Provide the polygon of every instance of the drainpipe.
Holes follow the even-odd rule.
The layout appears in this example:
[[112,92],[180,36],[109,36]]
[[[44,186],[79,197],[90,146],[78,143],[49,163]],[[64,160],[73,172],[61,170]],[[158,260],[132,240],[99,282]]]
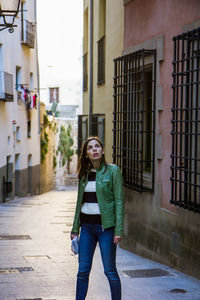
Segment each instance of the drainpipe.
[[90,51],[89,64],[89,77],[90,75],[89,84],[89,136],[93,135],[92,134],[92,123],[93,105],[93,0],[90,0],[90,34],[89,47]]
[[[35,14],[35,18],[36,30],[35,35],[36,57],[36,61],[37,79],[37,100],[38,118],[38,134],[39,136],[41,132],[40,131],[40,84],[39,69],[39,65],[38,50],[38,46],[37,29],[37,6],[36,1],[38,0],[35,0],[35,6],[34,4]],[[37,190],[39,193],[40,195],[41,191],[41,167],[39,167],[38,173],[37,186]],[[41,151],[40,146],[40,142],[39,145],[39,151]]]
[[36,28],[35,35],[36,51],[36,62],[37,68],[36,66],[37,70],[37,94],[38,96],[37,101],[38,117],[38,134],[40,134],[40,87],[39,70],[39,66],[38,51],[38,47],[37,30],[37,11],[36,0],[35,1],[35,8],[34,6],[35,12],[34,11],[35,15],[35,20]]

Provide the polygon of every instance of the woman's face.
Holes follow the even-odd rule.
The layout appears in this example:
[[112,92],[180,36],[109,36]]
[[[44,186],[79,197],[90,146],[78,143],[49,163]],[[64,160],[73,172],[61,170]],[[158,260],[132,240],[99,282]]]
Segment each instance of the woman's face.
[[97,140],[94,139],[92,140],[87,144],[87,148],[86,155],[87,155],[91,162],[96,162],[101,160],[102,158],[103,150],[100,144]]

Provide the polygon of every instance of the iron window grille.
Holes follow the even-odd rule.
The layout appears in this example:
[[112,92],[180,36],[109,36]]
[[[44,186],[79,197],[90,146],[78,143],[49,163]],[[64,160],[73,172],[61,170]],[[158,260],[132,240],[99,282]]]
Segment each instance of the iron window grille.
[[195,212],[200,213],[200,95],[199,91],[200,77],[200,28],[179,35],[174,37],[173,36],[174,47],[173,70],[173,83],[172,87],[173,91],[172,122],[172,144],[171,167],[171,203]]
[[80,155],[82,147],[82,145],[87,138],[88,136],[88,116],[86,115],[78,115],[78,156]]
[[[105,145],[105,115],[103,114],[92,114],[91,119],[92,124],[91,125],[92,130],[91,135],[94,136],[98,136],[101,141],[102,141],[103,145]],[[88,122],[89,118],[88,115],[79,115],[78,118],[78,155],[80,155],[81,151],[82,145],[88,137]]]
[[113,147],[113,162],[120,166],[122,171],[125,186],[141,192],[154,190],[155,133],[155,111],[156,99],[155,95],[156,81],[156,50],[145,50],[143,49],[127,55],[114,59],[114,94]]
[[83,56],[83,91],[87,91],[88,87],[88,53],[85,53]]
[[105,36],[103,36],[98,42],[98,73],[97,84],[100,85],[104,83],[105,83]]

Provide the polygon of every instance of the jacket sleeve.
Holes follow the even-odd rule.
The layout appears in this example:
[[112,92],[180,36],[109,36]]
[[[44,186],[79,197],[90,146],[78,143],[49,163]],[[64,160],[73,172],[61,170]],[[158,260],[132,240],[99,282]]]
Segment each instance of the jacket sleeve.
[[113,190],[115,206],[115,216],[116,220],[115,229],[115,235],[122,236],[124,235],[124,205],[123,186],[123,180],[121,172],[119,167],[115,165],[114,167],[113,176]]

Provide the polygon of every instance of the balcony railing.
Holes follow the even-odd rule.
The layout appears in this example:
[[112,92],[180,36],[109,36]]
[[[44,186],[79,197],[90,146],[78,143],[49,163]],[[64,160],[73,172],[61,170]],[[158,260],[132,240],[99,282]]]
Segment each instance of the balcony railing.
[[22,41],[21,43],[29,47],[30,48],[34,48],[35,40],[35,25],[29,21],[28,20],[24,20],[22,24],[23,24],[22,27]]
[[13,89],[13,75],[6,72],[0,71],[0,101],[14,102]]

